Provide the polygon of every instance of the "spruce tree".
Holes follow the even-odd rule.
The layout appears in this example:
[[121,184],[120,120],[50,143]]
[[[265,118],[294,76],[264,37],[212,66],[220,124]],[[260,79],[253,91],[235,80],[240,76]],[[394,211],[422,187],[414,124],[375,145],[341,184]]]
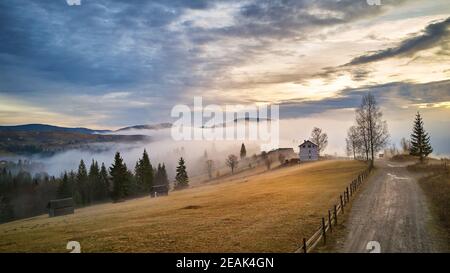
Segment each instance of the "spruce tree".
[[135,169],[136,181],[141,192],[145,193],[149,193],[153,184],[153,168],[150,161],[149,157],[145,149],[144,150],[143,155],[141,159],[136,163]]
[[156,169],[156,171],[154,177],[154,185],[158,186],[161,185],[161,180],[162,168],[160,163],[159,163]]
[[74,200],[78,203],[82,205],[86,205],[88,202],[88,176],[86,166],[83,160],[81,160],[79,165],[77,174],[76,175],[76,183],[77,199],[79,200]]
[[415,119],[414,124],[413,132],[411,135],[411,143],[410,154],[415,156],[419,156],[421,161],[430,154],[433,150],[430,144],[430,137],[429,137],[427,132],[424,130],[423,125],[423,121],[421,117],[419,112],[418,112]]
[[58,198],[65,198],[72,197],[72,191],[67,172],[64,172],[63,176],[59,185],[58,188],[57,192]]
[[119,152],[116,152],[114,162],[110,168],[111,180],[113,184],[113,187],[111,196],[114,201],[117,201],[125,197],[129,194],[129,173],[126,166],[123,161],[121,157]]
[[101,192],[101,199],[104,199],[110,195],[110,187],[107,169],[106,168],[103,162],[102,164],[99,176],[100,176]]
[[161,167],[161,175],[160,173],[161,184],[166,186],[169,191],[169,183],[168,176],[166,170],[164,162]]
[[240,151],[240,159],[244,159],[246,156],[246,148],[244,144],[245,143],[242,143]]
[[179,189],[183,189],[188,187],[189,179],[187,173],[184,159],[181,157],[179,161],[179,164],[176,169],[176,173],[174,189],[178,190]]
[[100,170],[97,161],[92,160],[89,173],[89,185],[91,196],[91,200],[99,200],[103,197],[102,196],[103,191],[102,186],[100,179]]

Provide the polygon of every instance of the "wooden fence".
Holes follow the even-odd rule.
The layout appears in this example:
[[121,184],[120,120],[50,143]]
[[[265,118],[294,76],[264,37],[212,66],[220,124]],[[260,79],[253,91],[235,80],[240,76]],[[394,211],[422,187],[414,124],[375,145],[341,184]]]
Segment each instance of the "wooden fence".
[[327,236],[333,232],[333,226],[336,227],[338,223],[338,216],[344,213],[346,205],[350,202],[351,197],[353,197],[356,192],[369,175],[372,168],[371,164],[369,167],[358,175],[356,179],[352,180],[350,184],[346,188],[340,196],[338,200],[338,204],[335,205],[329,210],[327,215],[321,219],[321,225],[309,239],[303,238],[301,247],[295,253],[306,253],[311,252],[317,245],[321,240],[325,246],[327,240]]

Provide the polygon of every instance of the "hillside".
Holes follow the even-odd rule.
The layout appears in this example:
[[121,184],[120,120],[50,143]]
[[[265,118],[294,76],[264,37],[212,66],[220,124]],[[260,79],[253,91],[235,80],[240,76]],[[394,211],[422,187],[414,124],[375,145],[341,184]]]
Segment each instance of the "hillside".
[[108,130],[96,130],[80,127],[75,128],[65,127],[43,124],[27,124],[23,125],[5,126],[0,126],[0,132],[57,132],[80,133],[85,134],[104,133],[108,133],[112,131]]
[[121,128],[115,131],[116,132],[131,130],[157,130],[171,128],[172,124],[170,123],[159,123],[161,124],[143,125],[138,125]]
[[135,135],[112,135],[90,134],[60,131],[56,132],[52,131],[0,131],[0,154],[15,154],[26,155],[35,154],[50,155],[56,152],[74,148],[85,148],[94,143],[117,142],[127,142],[142,141],[149,138],[145,136]]
[[351,179],[365,167],[362,163],[354,161],[325,161],[283,168],[252,176],[222,181],[218,184],[201,186],[177,192],[171,192],[169,196],[153,199],[147,197],[114,204],[109,203],[80,209],[73,215],[51,218],[45,215],[0,225],[0,252],[12,251],[35,252],[66,252],[66,243],[71,240],[79,241],[83,252],[252,252],[292,252],[297,248],[302,237],[309,237],[318,226],[320,219],[337,200],[336,199]]

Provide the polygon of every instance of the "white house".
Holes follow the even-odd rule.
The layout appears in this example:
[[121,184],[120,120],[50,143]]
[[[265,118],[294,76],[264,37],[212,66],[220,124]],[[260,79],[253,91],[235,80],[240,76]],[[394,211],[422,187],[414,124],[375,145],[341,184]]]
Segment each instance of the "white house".
[[300,161],[314,161],[319,159],[319,157],[318,146],[314,143],[308,140],[306,140],[301,144],[299,146],[299,157]]

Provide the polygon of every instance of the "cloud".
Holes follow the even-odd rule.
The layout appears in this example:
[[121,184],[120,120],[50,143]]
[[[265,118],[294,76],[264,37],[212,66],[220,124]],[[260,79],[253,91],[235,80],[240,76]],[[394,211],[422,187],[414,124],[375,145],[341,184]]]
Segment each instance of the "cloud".
[[371,92],[376,98],[380,105],[393,111],[409,108],[417,108],[427,106],[439,107],[446,108],[450,99],[450,95],[449,91],[450,85],[450,80],[440,81],[421,84],[417,84],[404,82],[395,82],[379,85],[367,86],[358,88],[346,89],[339,91],[335,96],[319,100],[293,100],[285,101],[280,104],[280,118],[286,118],[307,117],[312,115],[319,114],[325,111],[344,109],[352,109],[358,107],[361,101],[362,95]]
[[[260,0],[238,1],[181,0],[165,1],[161,0],[132,2],[124,0],[108,1],[104,0],[82,1],[82,6],[68,7],[65,1],[18,0],[13,3],[0,0],[0,92],[51,111],[78,116],[84,112],[90,123],[99,116],[99,122],[120,126],[157,120],[166,117],[174,104],[181,102],[191,102],[193,94],[200,94],[220,102],[225,99],[248,102],[254,100],[260,90],[252,89],[276,86],[269,91],[274,96],[285,91],[275,85],[286,83],[300,84],[311,77],[311,73],[318,71],[320,63],[313,69],[295,69],[300,62],[309,62],[317,53],[307,51],[304,55],[297,49],[317,44],[317,38],[325,43],[330,31],[336,31],[336,27],[348,28],[354,23],[374,18],[406,2],[385,0],[381,6],[369,6],[361,0],[273,1]],[[349,69],[354,81],[362,82],[371,77],[372,69],[363,67]],[[279,69],[270,63],[259,65],[265,56],[269,60],[290,59],[292,66]],[[342,73],[331,68],[328,72]],[[328,79],[324,73],[321,79]],[[104,103],[95,107],[99,101]]]
[[449,29],[450,23],[450,17],[442,21],[429,24],[422,32],[402,41],[395,47],[385,49],[359,56],[351,60],[347,65],[358,65],[365,64],[382,60],[389,58],[395,57],[410,56],[419,51],[431,48],[442,44],[443,40],[448,38],[450,33]]

